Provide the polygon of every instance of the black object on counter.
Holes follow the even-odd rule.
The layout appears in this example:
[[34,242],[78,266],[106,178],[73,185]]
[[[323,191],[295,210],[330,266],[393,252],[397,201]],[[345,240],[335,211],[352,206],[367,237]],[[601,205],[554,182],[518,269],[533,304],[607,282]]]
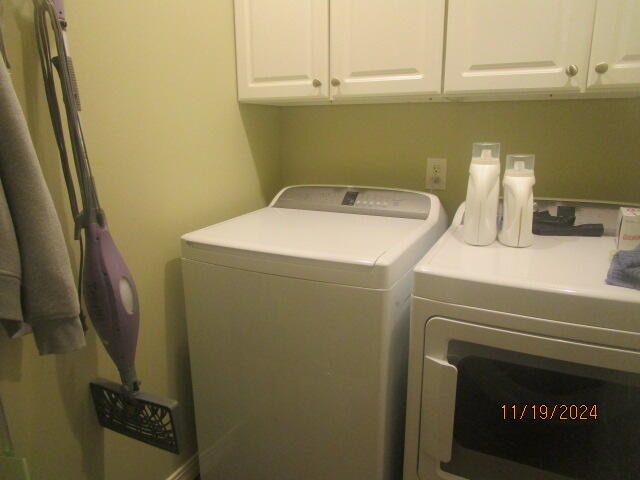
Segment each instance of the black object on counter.
[[558,236],[574,236],[597,237],[603,236],[604,232],[603,224],[586,224],[575,226],[570,225],[535,223],[534,221],[533,228],[533,233],[537,235]]
[[571,206],[558,206],[557,209],[557,216],[560,217],[569,218],[573,218],[575,222],[575,207]]
[[[547,210],[540,212],[534,212],[533,217],[533,224],[556,225],[573,225],[575,221],[575,215],[564,215],[552,216]],[[559,209],[563,207],[558,207]]]
[[598,237],[603,236],[604,232],[603,224],[592,224],[574,225],[575,219],[575,207],[558,206],[558,216],[552,216],[548,211],[534,212],[533,217],[533,233],[537,235],[558,236],[579,236]]

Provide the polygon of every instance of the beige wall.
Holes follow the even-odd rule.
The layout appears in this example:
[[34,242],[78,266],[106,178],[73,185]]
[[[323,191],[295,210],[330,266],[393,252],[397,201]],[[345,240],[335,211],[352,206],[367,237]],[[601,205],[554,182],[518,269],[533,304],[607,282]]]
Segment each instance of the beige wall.
[[427,156],[448,158],[447,190],[438,193],[451,215],[465,196],[472,142],[477,141],[501,141],[503,163],[506,153],[530,152],[536,154],[536,178],[535,195],[569,198],[584,198],[625,202],[640,202],[640,99],[622,99],[618,100],[544,101],[408,104],[298,107],[282,108],[281,151],[284,183],[342,183],[424,189]]
[[[91,329],[88,335],[88,347],[71,355],[38,357],[32,338],[11,341],[0,333],[0,390],[11,425],[18,454],[28,457],[34,479],[164,479],[195,451],[179,254],[179,235],[188,231],[264,205],[280,185],[278,108],[238,105],[236,101],[232,1],[193,0],[186,8],[175,2],[143,2],[66,0],[70,43],[78,75],[87,143],[98,188],[114,236],[136,280],[140,297],[142,315],[137,365],[144,391],[176,398],[185,406],[183,455],[178,457],[99,428],[89,399],[88,382],[98,375],[117,381],[117,373]],[[26,113],[43,168],[60,214],[70,226],[67,201],[48,115],[34,40],[31,0],[5,0],[2,21],[13,67],[13,80]]]
[[[88,397],[88,382],[98,375],[117,380],[117,373],[91,330],[85,350],[61,357],[38,357],[31,338],[10,341],[0,334],[0,390],[10,420],[18,454],[28,457],[35,479],[164,479],[194,452],[194,440],[178,240],[181,233],[262,206],[281,185],[295,183],[353,183],[421,189],[424,184],[426,156],[449,158],[448,189],[440,194],[450,214],[464,197],[471,142],[479,140],[501,141],[503,152],[535,152],[538,195],[640,202],[640,100],[565,101],[291,107],[237,106],[235,89],[232,2],[194,1],[186,9],[172,2],[123,2],[68,0],[69,35],[79,79],[88,147],[102,200],[113,233],[137,282],[141,301],[142,319],[137,363],[144,390],[176,398],[185,406],[183,454],[179,458],[99,428]],[[13,79],[28,120],[54,200],[71,238],[67,201],[45,103],[34,38],[30,0],[5,0],[2,20],[13,65]]]

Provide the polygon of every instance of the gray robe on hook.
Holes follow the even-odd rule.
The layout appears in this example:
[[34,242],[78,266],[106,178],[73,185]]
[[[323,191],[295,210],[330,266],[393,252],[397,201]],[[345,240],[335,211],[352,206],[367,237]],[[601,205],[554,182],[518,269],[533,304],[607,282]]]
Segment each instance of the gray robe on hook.
[[24,116],[4,62],[0,61],[0,319],[10,336],[19,336],[32,330],[40,354],[65,353],[85,346],[85,339],[79,316],[80,307],[69,258],[60,224],[34,149]]

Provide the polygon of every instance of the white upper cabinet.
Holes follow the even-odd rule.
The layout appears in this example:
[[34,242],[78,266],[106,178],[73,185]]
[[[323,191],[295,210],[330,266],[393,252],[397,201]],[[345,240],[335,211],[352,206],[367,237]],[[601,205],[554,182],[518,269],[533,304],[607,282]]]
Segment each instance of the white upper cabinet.
[[582,98],[609,96],[634,96],[640,94],[640,0],[235,0],[235,12],[238,97],[240,101],[270,104],[397,101],[427,99],[539,98],[543,96]]
[[448,12],[444,94],[455,94],[493,92],[500,93],[552,91],[574,92],[585,91],[596,0],[448,0]]
[[238,98],[242,101],[272,100],[299,100],[304,101],[325,100],[329,98],[328,71],[328,26],[329,0],[235,0],[236,51],[238,83]]
[[640,87],[640,0],[600,0],[597,5],[591,51],[590,64],[588,75],[588,89],[593,90],[632,87]]
[[441,92],[445,4],[444,0],[331,0],[330,27],[330,56],[331,96],[337,100],[344,98],[436,94]]

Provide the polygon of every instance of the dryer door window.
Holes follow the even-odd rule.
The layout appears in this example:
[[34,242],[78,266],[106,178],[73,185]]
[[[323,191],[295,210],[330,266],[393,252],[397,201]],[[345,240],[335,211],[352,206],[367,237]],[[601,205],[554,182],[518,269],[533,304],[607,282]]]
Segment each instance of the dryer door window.
[[447,473],[468,480],[532,479],[569,479],[606,480],[640,478],[640,352],[615,349],[518,333],[451,320],[436,318],[428,322],[426,331],[420,444],[421,458],[425,455],[431,460],[420,464],[421,479],[449,478]]

